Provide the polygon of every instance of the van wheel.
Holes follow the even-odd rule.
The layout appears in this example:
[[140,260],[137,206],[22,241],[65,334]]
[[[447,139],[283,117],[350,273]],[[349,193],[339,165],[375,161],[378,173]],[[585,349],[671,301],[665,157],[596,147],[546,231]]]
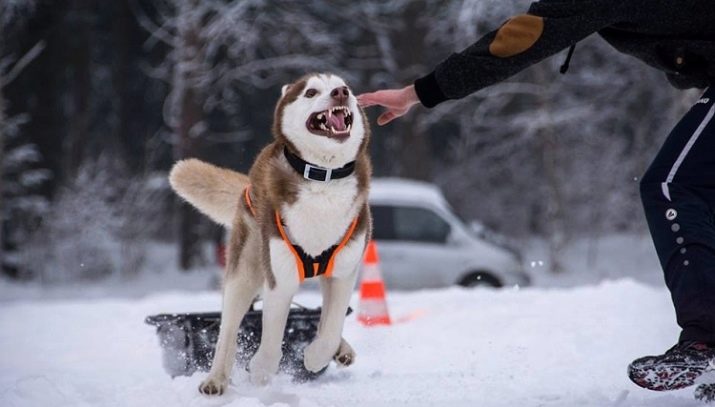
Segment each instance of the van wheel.
[[468,274],[461,279],[458,284],[461,286],[469,288],[480,287],[498,288],[502,287],[501,281],[489,273],[485,272],[474,272]]

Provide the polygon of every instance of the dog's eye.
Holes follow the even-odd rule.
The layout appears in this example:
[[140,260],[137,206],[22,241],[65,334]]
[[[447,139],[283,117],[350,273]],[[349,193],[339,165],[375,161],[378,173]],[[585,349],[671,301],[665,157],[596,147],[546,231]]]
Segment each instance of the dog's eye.
[[310,98],[314,97],[317,93],[318,93],[316,89],[311,89],[313,88],[306,90],[305,95],[305,97]]

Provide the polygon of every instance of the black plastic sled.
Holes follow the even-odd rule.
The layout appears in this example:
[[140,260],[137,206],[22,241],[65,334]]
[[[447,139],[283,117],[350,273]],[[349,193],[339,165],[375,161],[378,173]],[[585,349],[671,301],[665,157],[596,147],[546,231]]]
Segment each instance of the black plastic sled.
[[[145,319],[146,323],[157,327],[157,333],[162,349],[163,368],[172,377],[192,375],[196,371],[208,371],[211,365],[219,332],[221,316],[218,311],[209,313],[163,314],[150,316]],[[327,368],[315,373],[306,370],[303,364],[303,350],[313,339],[317,332],[321,308],[291,307],[286,327],[282,346],[283,354],[280,364],[280,370],[292,376],[295,381],[302,382],[312,380],[324,373]],[[238,345],[236,358],[239,366],[245,368],[257,350],[260,343],[262,323],[262,311],[252,307],[245,316],[241,324],[237,338]],[[348,315],[353,310],[348,309]]]

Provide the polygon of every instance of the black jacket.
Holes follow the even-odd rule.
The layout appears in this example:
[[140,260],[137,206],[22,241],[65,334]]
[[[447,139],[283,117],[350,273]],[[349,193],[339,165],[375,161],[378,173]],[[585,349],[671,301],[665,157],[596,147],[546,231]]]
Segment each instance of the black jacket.
[[512,17],[498,29],[489,33],[461,52],[453,54],[438,65],[433,72],[415,81],[415,88],[423,106],[432,107],[448,99],[459,99],[485,87],[501,81],[596,32],[619,51],[635,56],[650,65],[665,72],[670,82],[678,88],[706,87],[715,82],[715,0],[543,0],[531,4],[527,14]]

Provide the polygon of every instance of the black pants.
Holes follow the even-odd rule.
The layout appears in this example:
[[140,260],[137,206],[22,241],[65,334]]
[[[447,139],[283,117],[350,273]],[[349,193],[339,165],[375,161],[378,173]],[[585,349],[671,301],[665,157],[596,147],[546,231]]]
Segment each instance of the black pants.
[[682,329],[680,341],[692,340],[715,343],[715,87],[711,87],[672,130],[665,143],[641,181],[641,196],[650,230],[665,276],[666,284],[672,295],[678,323]]

